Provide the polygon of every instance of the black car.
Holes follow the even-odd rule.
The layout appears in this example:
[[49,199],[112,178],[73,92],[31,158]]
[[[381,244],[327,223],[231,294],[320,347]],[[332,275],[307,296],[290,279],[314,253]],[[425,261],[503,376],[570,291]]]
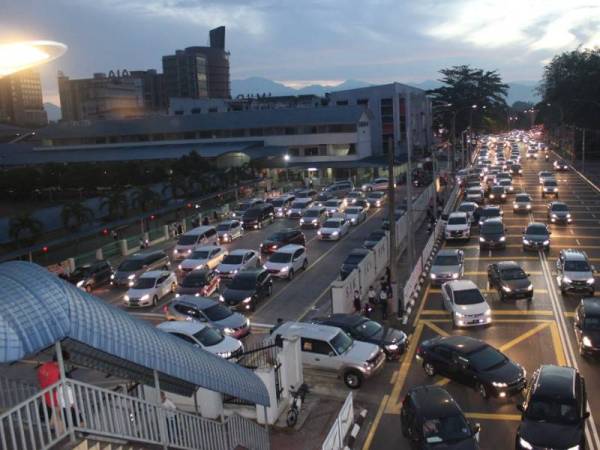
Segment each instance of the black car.
[[314,206],[324,206],[325,202],[327,201],[335,198],[334,195],[326,192],[321,192],[315,197],[314,202],[315,202]]
[[498,291],[499,296],[501,300],[525,298],[531,300],[533,296],[533,286],[529,279],[529,275],[514,261],[501,261],[501,262],[490,264],[487,270],[489,285]]
[[423,341],[417,350],[417,356],[422,362],[425,373],[431,377],[438,373],[459,383],[475,388],[484,399],[491,397],[505,398],[520,393],[526,386],[526,372],[524,368],[511,360],[498,350],[483,341],[466,336],[455,336],[443,337],[439,336],[432,339]]
[[488,205],[479,210],[478,217],[479,215],[479,225],[481,226],[485,220],[493,218],[500,218],[503,216],[503,212],[500,206]]
[[273,279],[266,269],[260,269],[243,271],[236,274],[230,283],[218,298],[233,310],[248,311],[254,311],[259,300],[269,297],[272,293]]
[[572,217],[569,211],[568,205],[564,202],[554,201],[548,204],[548,218],[551,223],[560,223],[567,224],[572,223]]
[[506,248],[506,240],[505,229],[502,220],[499,218],[486,219],[481,226],[479,239],[480,249],[489,248]]
[[529,391],[523,404],[517,406],[522,413],[520,425],[517,430],[515,446],[516,450],[547,449],[585,449],[585,422],[589,415],[586,408],[587,400],[585,385],[583,378],[576,369],[570,367],[550,365],[544,365],[535,371],[532,377]]
[[526,229],[524,229],[522,241],[523,245],[523,250],[550,250],[550,232],[546,224],[534,222],[528,225]]
[[505,188],[503,186],[495,185],[490,188],[488,195],[488,199],[490,202],[497,203],[503,203],[505,202],[507,197]]
[[113,270],[109,262],[105,260],[101,260],[94,263],[78,267],[71,273],[65,277],[66,280],[80,288],[86,290],[87,292],[91,292],[100,285],[109,283],[113,272]]
[[386,332],[383,326],[377,322],[361,315],[347,314],[333,314],[325,318],[314,319],[315,323],[337,327],[342,329],[353,338],[358,341],[371,343],[379,345],[385,353],[388,360],[398,359],[405,350],[408,344],[408,340],[406,334],[402,331],[392,328],[388,328]]
[[583,298],[575,310],[574,328],[580,354],[584,356],[589,355],[596,355],[600,353],[600,298],[597,297]]
[[378,230],[370,233],[366,238],[363,244],[363,247],[370,250],[374,248],[381,239],[385,238],[387,234],[386,231],[382,230]]
[[359,248],[357,249],[353,249],[344,261],[340,270],[340,276],[342,280],[346,279],[346,278],[353,270],[357,268],[359,264],[363,259],[369,255],[370,250],[363,248]]
[[556,160],[555,162],[554,160],[553,166],[556,171],[567,171],[569,168],[568,164],[563,160]]
[[179,284],[176,293],[176,297],[183,295],[191,295],[207,297],[218,291],[220,286],[220,279],[214,270],[206,269],[190,271]]
[[298,229],[290,228],[286,228],[278,231],[271,235],[260,244],[261,253],[269,254],[274,252],[278,249],[288,244],[295,244],[305,246],[306,244],[306,240],[304,234]]
[[480,428],[479,424],[470,424],[459,406],[446,390],[438,386],[418,386],[409,390],[403,400],[400,416],[402,433],[404,437],[409,439],[411,449],[428,450],[438,449],[451,450],[479,450],[478,435]]
[[273,205],[269,204],[261,204],[247,210],[243,215],[242,220],[244,230],[249,230],[258,229],[262,228],[265,223],[271,223],[274,219],[274,209]]

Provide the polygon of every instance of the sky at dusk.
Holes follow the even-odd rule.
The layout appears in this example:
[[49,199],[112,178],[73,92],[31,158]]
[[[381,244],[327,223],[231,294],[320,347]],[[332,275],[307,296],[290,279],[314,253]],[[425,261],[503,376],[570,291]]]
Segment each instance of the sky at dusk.
[[260,75],[296,87],[314,83],[335,84],[349,78],[374,83],[392,82],[416,82],[437,78],[437,70],[451,65],[468,64],[486,69],[497,69],[505,81],[539,80],[544,65],[554,54],[580,46],[587,47],[600,46],[600,1],[578,0],[367,0],[5,0],[0,3],[0,42],[22,39],[48,39],[65,43],[70,48],[64,56],[41,69],[45,100],[58,103],[56,74],[59,69],[72,78],[90,77],[92,73],[121,69],[133,70],[155,68],[161,70],[161,56],[187,46],[208,44],[208,29],[223,25],[227,27],[226,45],[231,54],[231,75],[234,79]]

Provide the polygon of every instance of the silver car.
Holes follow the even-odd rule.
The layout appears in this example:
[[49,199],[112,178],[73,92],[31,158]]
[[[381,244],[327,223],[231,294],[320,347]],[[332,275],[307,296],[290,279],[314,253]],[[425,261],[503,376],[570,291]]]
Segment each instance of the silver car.
[[448,249],[441,249],[434,259],[430,271],[430,276],[431,284],[435,286],[443,283],[447,281],[461,279],[464,274],[464,250],[447,248]]
[[133,286],[138,278],[145,272],[154,270],[169,269],[171,265],[170,261],[167,255],[164,251],[151,251],[143,253],[136,253],[127,257],[119,265],[111,277],[111,285],[117,286],[128,287]]

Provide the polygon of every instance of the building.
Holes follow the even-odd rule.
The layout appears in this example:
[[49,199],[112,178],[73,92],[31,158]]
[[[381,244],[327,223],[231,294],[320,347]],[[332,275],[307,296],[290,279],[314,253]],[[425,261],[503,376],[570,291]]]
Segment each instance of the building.
[[229,53],[225,49],[225,27],[219,27],[210,31],[210,47],[200,46],[189,47],[183,50],[177,50],[174,55],[167,55],[162,58],[166,92],[168,97],[211,98],[230,98],[230,80]]
[[302,108],[313,108],[323,106],[326,102],[324,98],[315,95],[281,96],[271,96],[266,94],[255,96],[239,96],[234,99],[229,99],[211,98],[205,99],[183,98],[171,98],[169,104],[169,115],[177,115],[200,114],[220,112],[277,109]]
[[101,73],[94,74],[93,78],[72,80],[60,71],[58,75],[59,92],[61,104],[62,120],[68,122],[89,120],[130,118],[143,116],[145,112],[145,104],[143,82],[141,78],[132,77],[125,69],[122,73],[110,71],[108,75]]
[[46,112],[43,106],[42,88],[39,73],[34,70],[24,70],[19,72],[0,78],[0,122],[8,123],[13,125],[22,126],[31,126],[36,127],[46,125],[48,121]]
[[129,73],[132,78],[136,78],[141,80],[144,103],[144,107],[147,113],[156,112],[166,112],[168,108],[168,98],[165,91],[164,75],[153,69],[142,71],[130,71]]

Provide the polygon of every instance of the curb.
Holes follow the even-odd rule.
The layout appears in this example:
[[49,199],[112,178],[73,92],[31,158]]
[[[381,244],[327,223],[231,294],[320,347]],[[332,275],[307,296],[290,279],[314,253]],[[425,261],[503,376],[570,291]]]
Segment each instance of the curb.
[[352,450],[356,443],[357,437],[363,424],[364,424],[367,414],[368,413],[366,409],[362,409],[357,418],[354,424],[351,429],[350,433],[347,439],[347,443],[343,450]]

